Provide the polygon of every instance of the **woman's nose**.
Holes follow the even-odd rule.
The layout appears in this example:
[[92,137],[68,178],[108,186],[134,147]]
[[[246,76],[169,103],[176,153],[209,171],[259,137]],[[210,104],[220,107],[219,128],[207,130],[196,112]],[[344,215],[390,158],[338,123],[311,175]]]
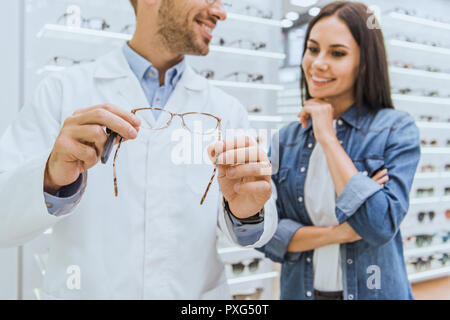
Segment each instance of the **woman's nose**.
[[313,67],[317,69],[322,71],[326,71],[328,68],[328,64],[322,59],[315,59],[312,64]]

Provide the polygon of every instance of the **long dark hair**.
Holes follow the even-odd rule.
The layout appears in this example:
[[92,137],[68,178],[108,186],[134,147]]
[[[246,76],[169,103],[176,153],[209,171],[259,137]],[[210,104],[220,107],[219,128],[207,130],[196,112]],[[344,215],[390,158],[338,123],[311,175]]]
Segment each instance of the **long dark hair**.
[[[305,38],[303,56],[305,55],[307,48],[307,43],[312,29],[317,22],[323,18],[335,15],[346,23],[360,49],[360,62],[359,69],[355,84],[355,98],[357,105],[365,104],[372,110],[376,112],[380,109],[387,108],[394,108],[391,97],[390,83],[387,58],[383,34],[379,28],[369,28],[368,23],[372,22],[375,18],[366,5],[358,2],[337,1],[329,4],[322,8],[319,14],[311,20],[308,26]],[[307,100],[312,98],[309,92],[303,68],[301,68],[301,92],[302,104]]]

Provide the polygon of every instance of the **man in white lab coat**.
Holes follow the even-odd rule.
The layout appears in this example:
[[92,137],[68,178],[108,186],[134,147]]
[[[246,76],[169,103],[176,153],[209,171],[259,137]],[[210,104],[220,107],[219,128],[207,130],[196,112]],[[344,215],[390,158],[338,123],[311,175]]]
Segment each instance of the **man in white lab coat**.
[[[136,32],[129,43],[92,63],[53,74],[42,81],[30,102],[26,104],[0,141],[0,247],[19,246],[52,227],[51,244],[42,293],[44,298],[83,299],[225,299],[230,297],[223,265],[216,251],[216,225],[233,241],[247,247],[259,247],[268,242],[276,230],[277,218],[270,177],[271,172],[267,157],[250,139],[220,141],[208,148],[210,157],[217,160],[217,179],[212,185],[204,204],[200,206],[200,200],[211,176],[213,165],[204,161],[192,163],[176,160],[181,126],[180,117],[175,117],[168,127],[159,131],[145,130],[143,120],[147,126],[161,126],[165,120],[151,111],[146,119],[136,120],[130,112],[134,108],[146,106],[160,107],[173,113],[204,112],[222,118],[222,129],[247,127],[247,113],[238,101],[211,85],[188,66],[183,55],[204,55],[208,54],[212,29],[227,17],[221,0],[133,0],[137,15]],[[119,195],[114,197],[112,159],[105,165],[98,163],[108,137],[105,126],[125,139],[118,154],[116,167]],[[244,157],[255,151],[258,157],[250,159]]]

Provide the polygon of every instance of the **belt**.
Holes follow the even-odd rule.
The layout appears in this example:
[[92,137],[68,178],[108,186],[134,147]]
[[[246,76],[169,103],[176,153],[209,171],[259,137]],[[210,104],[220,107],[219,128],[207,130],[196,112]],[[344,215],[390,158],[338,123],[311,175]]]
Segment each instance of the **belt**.
[[314,294],[315,300],[343,300],[343,291],[330,292],[326,292],[322,291],[314,290]]

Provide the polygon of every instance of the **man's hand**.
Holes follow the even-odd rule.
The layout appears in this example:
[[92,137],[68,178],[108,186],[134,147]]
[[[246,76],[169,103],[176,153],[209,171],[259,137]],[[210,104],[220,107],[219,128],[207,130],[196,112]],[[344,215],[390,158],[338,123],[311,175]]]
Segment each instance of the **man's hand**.
[[271,176],[272,172],[272,167],[265,151],[259,148],[255,140],[249,137],[241,136],[214,143],[208,147],[208,154],[211,160],[218,168],[218,180],[221,191],[224,197],[229,203],[229,207],[234,216],[238,218],[247,218],[252,216],[262,210],[266,202],[270,199],[272,192]]
[[75,182],[81,173],[86,171],[95,165],[100,159],[105,144],[108,137],[103,128],[106,127],[117,133],[125,139],[136,139],[140,124],[140,120],[130,113],[112,105],[101,105],[78,110],[71,116],[66,119],[47,162],[44,177],[44,191],[54,195],[62,187]]

